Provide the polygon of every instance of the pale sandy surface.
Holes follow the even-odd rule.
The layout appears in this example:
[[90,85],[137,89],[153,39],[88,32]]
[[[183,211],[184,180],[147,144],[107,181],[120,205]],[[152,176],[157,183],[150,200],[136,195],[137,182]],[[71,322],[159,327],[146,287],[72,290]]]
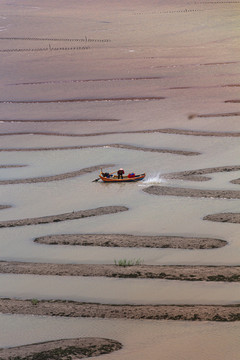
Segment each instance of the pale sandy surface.
[[219,248],[224,246],[228,243],[224,240],[211,238],[167,236],[137,236],[126,234],[60,234],[58,235],[51,235],[38,238],[34,240],[37,243],[51,245],[69,245],[92,246],[117,247],[128,247],[165,248],[192,249],[208,249]]
[[78,339],[65,339],[54,341],[45,342],[36,344],[26,345],[5,349],[0,349],[0,360],[15,359],[27,359],[31,360],[44,359],[59,359],[66,360],[70,358],[81,359],[83,358],[97,356],[121,349],[122,345],[118,342],[113,340],[100,338],[80,338]]
[[147,265],[120,266],[116,265],[78,264],[62,264],[15,262],[0,262],[0,273],[45,275],[72,276],[98,276],[122,278],[152,278],[172,280],[205,281],[215,281],[238,282],[240,281],[240,266],[175,266]]

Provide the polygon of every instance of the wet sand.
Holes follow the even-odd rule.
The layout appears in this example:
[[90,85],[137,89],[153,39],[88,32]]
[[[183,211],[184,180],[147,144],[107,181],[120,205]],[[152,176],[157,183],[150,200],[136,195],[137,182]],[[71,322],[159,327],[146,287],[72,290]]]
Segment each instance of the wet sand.
[[144,265],[122,266],[114,265],[80,264],[61,264],[41,263],[19,262],[14,262],[0,261],[0,273],[9,274],[22,274],[45,275],[70,276],[84,276],[126,278],[144,278],[174,280],[185,281],[211,281],[234,282],[240,282],[240,266],[177,266],[173,265],[169,266],[153,265]]
[[225,240],[210,238],[191,237],[171,236],[138,236],[126,234],[60,234],[56,235],[50,235],[37,238],[33,241],[37,243],[49,245],[69,245],[92,246],[115,247],[131,247],[137,248],[141,247],[152,248],[164,248],[187,249],[209,249],[220,248],[228,244]]
[[35,344],[26,345],[4,349],[0,349],[0,359],[3,360],[15,359],[22,360],[26,359],[30,360],[45,359],[72,359],[72,356],[77,357],[79,359],[107,354],[122,348],[122,344],[116,341],[108,339],[100,338],[87,338],[71,339],[64,339],[39,343]]
[[20,184],[35,183],[40,183],[47,182],[64,180],[70,178],[76,177],[87,174],[93,172],[102,168],[106,168],[114,166],[113,164],[103,164],[99,165],[86,168],[81,169],[76,171],[64,173],[56,175],[40,177],[36,177],[21,179],[4,180],[0,180],[0,185]]
[[32,225],[45,224],[64,221],[71,220],[79,219],[88,217],[104,215],[108,214],[112,214],[128,210],[128,208],[123,206],[107,206],[105,207],[101,207],[93,209],[76,211],[69,213],[41,217],[21,219],[15,220],[0,221],[0,228],[1,228]]
[[78,317],[116,318],[137,319],[168,320],[207,321],[240,321],[240,305],[182,305],[114,305],[91,303],[84,303],[71,301],[49,300],[39,300],[35,299],[27,300],[5,299],[0,299],[0,312],[7,314],[25,314],[38,315],[55,316]]
[[165,196],[171,196],[192,197],[196,198],[227,199],[240,199],[240,191],[234,190],[203,190],[199,189],[183,188],[174,187],[160,186],[156,186],[154,185],[142,190],[145,192],[152,195]]
[[214,214],[208,215],[203,217],[203,220],[207,220],[217,222],[228,223],[232,223],[239,224],[240,222],[240,213],[217,213],[219,214]]
[[[207,173],[237,171],[239,167],[230,165],[238,162],[238,149],[233,138],[240,137],[238,124],[239,108],[238,82],[239,48],[236,31],[239,1],[214,1],[191,4],[179,1],[156,3],[156,1],[131,3],[124,1],[114,4],[108,0],[88,3],[62,0],[61,5],[45,0],[37,5],[31,1],[24,5],[14,0],[12,4],[1,4],[1,38],[3,65],[1,69],[1,115],[3,122],[0,136],[21,135],[42,135],[41,149],[33,141],[31,149],[23,149],[29,140],[20,136],[4,138],[6,145],[17,149],[0,149],[3,163],[34,163],[34,154],[17,153],[17,151],[43,151],[37,155],[49,175],[48,168],[55,154],[42,153],[55,146],[53,150],[84,149],[69,142],[75,137],[79,140],[92,141],[91,136],[109,135],[108,146],[115,149],[101,152],[95,164],[102,162],[100,155],[106,156],[105,162],[142,167],[149,171],[150,164],[161,173],[183,180],[205,181],[210,179]],[[200,218],[211,212],[218,212],[222,221],[239,220],[239,214],[225,213],[226,202],[191,200],[191,206],[184,208],[184,221],[180,223],[183,214],[179,199],[151,197],[140,190],[129,192],[129,196],[123,204],[132,209],[122,222],[110,223],[114,216],[105,217],[105,224],[101,220],[73,222],[80,228],[70,227],[73,223],[56,224],[61,221],[126,211],[128,207],[114,206],[36,218],[20,219],[31,214],[31,207],[36,207],[36,215],[44,215],[44,206],[51,204],[44,199],[45,190],[58,194],[52,208],[55,208],[62,199],[63,209],[50,212],[54,214],[71,210],[71,199],[66,196],[68,182],[50,183],[43,186],[5,187],[2,204],[16,204],[12,218],[19,219],[0,222],[0,228],[55,222],[50,233],[107,231],[160,234],[191,234],[192,238],[172,236],[151,237],[103,234],[74,234],[46,236],[47,227],[29,227],[28,240],[38,236],[42,245],[33,247],[47,253],[41,259],[50,263],[1,262],[5,280],[12,274],[13,289],[19,285],[16,274],[38,274],[40,279],[47,274],[80,276],[133,277],[204,281],[200,290],[204,292],[209,285],[210,292],[217,293],[217,281],[239,282],[239,266],[210,266],[216,259],[225,264],[230,252],[239,249],[234,225],[227,225],[229,232],[220,233],[221,225],[203,222]],[[32,299],[28,300],[0,299],[0,311],[4,313],[80,317],[224,321],[240,321],[240,305],[200,305],[201,297],[194,296],[193,305],[148,305],[125,305],[100,305],[101,290],[94,299],[97,303],[81,303],[65,300],[68,295],[66,290],[62,301]],[[46,252],[57,249],[46,245],[54,243],[64,245],[131,247],[153,247],[183,249],[204,249],[209,266],[144,266],[123,267],[112,265],[96,265],[52,264],[55,260]],[[240,199],[239,191],[187,189],[163,187],[159,186],[143,190],[161,195],[231,199]],[[23,228],[2,230],[5,240],[1,243],[5,258],[21,260],[21,255],[12,245],[18,238],[16,231],[20,230],[18,244],[30,255]],[[70,173],[56,162],[56,175],[30,178],[17,180],[19,169],[11,176],[13,180],[4,180],[1,184],[37,183],[66,179],[81,175],[78,170]],[[84,185],[76,196],[85,203],[78,208],[94,208],[105,203],[99,194]],[[225,333],[210,345],[204,341],[203,332],[199,336],[206,352],[227,342]],[[155,146],[164,143],[166,148],[154,148],[153,144],[137,134],[162,134]],[[117,139],[117,134],[135,134],[134,143],[152,147],[136,146]],[[144,197],[153,213],[142,214],[136,209]],[[187,343],[188,358],[205,356],[197,348],[191,349],[191,339]],[[166,263],[172,257],[161,250],[156,250],[156,261]],[[24,288],[26,279],[22,279],[21,296],[27,298],[32,289],[30,283]],[[110,187],[109,196],[121,199],[123,189]],[[125,358],[138,359],[136,341]],[[236,347],[228,345],[228,360],[237,358]],[[169,352],[174,351],[174,360],[178,359],[180,353],[170,340]],[[198,251],[192,251],[191,264],[205,262],[197,258]],[[56,287],[60,277],[50,280],[49,293]],[[80,291],[87,293],[91,278],[84,278],[86,283]],[[64,261],[71,262],[66,247],[62,248]],[[34,332],[36,317],[32,316],[28,330]],[[109,281],[123,282],[126,290],[129,279],[107,279]],[[172,304],[177,304],[182,292],[175,292]],[[173,263],[183,262],[180,249]],[[199,155],[195,164],[193,158],[175,157],[171,155],[193,156]],[[84,163],[70,169],[88,166],[88,159],[79,159]],[[72,283],[61,277],[62,284],[71,289]],[[125,331],[130,338],[136,336],[137,331]],[[186,304],[191,296],[190,289],[184,295]],[[189,171],[181,171],[195,166],[204,169]],[[233,294],[227,291],[229,303],[233,302]],[[161,354],[163,360],[172,358],[170,354]],[[217,295],[213,304],[223,304]],[[100,248],[91,248],[98,254],[101,262]],[[90,159],[94,150],[84,151]],[[153,215],[151,226],[145,217]],[[235,211],[230,208],[232,201],[227,201],[228,211]],[[150,280],[130,280],[145,281],[143,292]],[[25,339],[17,343],[28,343],[27,334]],[[192,216],[201,212],[199,220]],[[68,140],[68,147],[64,148],[64,140]],[[130,288],[124,303],[128,303]],[[132,152],[127,150],[143,151],[148,153]],[[105,279],[96,278],[98,284]],[[236,179],[232,183],[239,184],[240,180]],[[96,207],[93,198],[97,194]],[[218,157],[223,148],[223,157]],[[195,211],[198,202],[200,211]],[[112,297],[107,295],[105,303]],[[115,145],[110,142],[124,142]],[[190,283],[191,288],[198,284]],[[181,335],[177,341],[182,342]]]

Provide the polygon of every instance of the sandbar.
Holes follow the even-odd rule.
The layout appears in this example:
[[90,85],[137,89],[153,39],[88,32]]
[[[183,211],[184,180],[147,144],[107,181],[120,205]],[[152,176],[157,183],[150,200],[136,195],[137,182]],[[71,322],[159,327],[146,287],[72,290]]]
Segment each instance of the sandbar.
[[230,213],[223,213],[211,214],[203,217],[203,220],[207,220],[217,222],[224,222],[231,223],[240,224],[240,213],[232,213],[228,212]]
[[107,206],[105,207],[100,207],[92,209],[86,210],[74,211],[70,213],[66,213],[62,214],[46,216],[43,217],[29,218],[13,220],[0,221],[0,228],[12,227],[21,226],[31,225],[44,224],[64,221],[68,220],[72,220],[89,217],[116,213],[126,211],[129,209],[123,206]]
[[13,359],[20,360],[29,359],[27,360],[53,359],[64,360],[72,358],[71,355],[75,358],[79,359],[107,354],[122,348],[122,344],[114,340],[101,338],[87,337],[86,338],[68,339],[64,339],[31,344],[9,348],[0,349],[0,360],[6,360]]
[[[193,181],[207,181],[211,179],[212,178],[205,176],[201,176],[204,174],[218,173],[225,172],[237,171],[240,170],[240,165],[231,165],[229,166],[225,166],[208,168],[184,171],[165,174],[162,175],[163,178],[174,179],[186,180]],[[234,180],[230,182],[233,182],[238,180]]]
[[121,278],[143,278],[188,281],[211,281],[234,282],[240,282],[240,266],[211,266],[165,265],[143,265],[123,266],[108,264],[65,264],[43,263],[0,261],[0,273],[7,274],[22,274],[43,275],[72,276],[110,277]]
[[59,174],[55,175],[40,177],[36,177],[21,179],[1,180],[0,181],[0,185],[7,185],[20,184],[35,183],[39,183],[46,182],[63,180],[87,174],[93,172],[102,168],[111,167],[114,165],[112,164],[100,164],[102,165],[93,166],[86,168],[81,169],[76,171]]
[[70,317],[113,318],[140,319],[165,320],[209,321],[240,321],[240,304],[230,305],[114,305],[94,303],[86,303],[70,301],[52,300],[43,300],[31,299],[27,300],[7,299],[0,299],[0,312],[10,314],[28,314],[35,315],[58,316]]
[[199,189],[185,188],[173,187],[161,186],[157,186],[153,185],[153,186],[148,187],[145,189],[143,189],[143,191],[152,195],[165,196],[175,196],[188,197],[201,198],[222,199],[240,199],[240,191],[234,190],[205,190]]
[[114,247],[133,247],[138,248],[142,247],[151,248],[164,248],[187,249],[209,249],[220,248],[227,245],[227,241],[221,239],[211,238],[190,237],[176,236],[170,236],[162,235],[156,236],[121,234],[58,234],[56,235],[49,235],[37,238],[33,241],[40,244],[55,245],[70,245],[91,246]]

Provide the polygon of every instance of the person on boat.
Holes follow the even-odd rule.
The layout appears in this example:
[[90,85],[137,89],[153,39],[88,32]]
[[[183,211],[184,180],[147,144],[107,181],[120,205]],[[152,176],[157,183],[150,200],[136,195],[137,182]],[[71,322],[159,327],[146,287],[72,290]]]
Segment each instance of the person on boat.
[[129,173],[128,176],[128,178],[134,178],[135,177],[135,173],[131,172],[133,173]]
[[123,179],[123,174],[125,173],[123,169],[121,168],[117,171],[118,177],[118,179]]

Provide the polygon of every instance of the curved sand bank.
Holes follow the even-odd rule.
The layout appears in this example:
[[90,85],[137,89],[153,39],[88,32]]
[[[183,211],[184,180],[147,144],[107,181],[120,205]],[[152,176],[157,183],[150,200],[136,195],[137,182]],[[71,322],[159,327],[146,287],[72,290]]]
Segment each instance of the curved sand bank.
[[163,265],[142,265],[126,266],[126,267],[114,265],[92,264],[60,264],[42,263],[16,262],[0,261],[0,273],[9,274],[21,274],[44,275],[71,276],[93,276],[123,278],[151,278],[171,280],[206,281],[240,282],[240,266],[209,266]]
[[[211,179],[212,178],[205,176],[201,176],[204,174],[218,173],[236,171],[240,170],[240,165],[234,165],[232,166],[225,166],[209,168],[200,169],[194,170],[190,170],[184,171],[165,174],[164,174],[160,177],[171,179],[176,179],[194,181],[207,181]],[[232,183],[236,183],[237,180],[233,180]],[[240,178],[239,180],[238,178],[239,182],[240,184]]]
[[67,213],[49,216],[22,219],[14,220],[0,221],[0,228],[11,227],[31,225],[44,224],[63,221],[69,220],[73,220],[87,217],[104,215],[108,214],[112,214],[128,210],[128,208],[123,206],[107,206],[105,207],[101,207],[93,209],[86,210],[74,211],[70,213]]
[[218,214],[213,214],[203,217],[203,220],[207,220],[217,222],[223,222],[234,223],[239,224],[240,222],[240,213],[216,213]]
[[55,235],[50,235],[36,238],[34,241],[38,243],[50,245],[69,245],[92,246],[115,247],[133,247],[137,248],[141,247],[152,248],[199,249],[207,249],[220,248],[226,245],[227,241],[219,239],[209,238],[192,237],[170,236],[143,236],[124,234],[59,234]]
[[164,97],[119,97],[113,98],[115,97],[110,97],[108,98],[85,98],[67,99],[47,100],[37,100],[23,101],[25,100],[20,101],[10,100],[0,101],[0,103],[6,104],[10,103],[21,104],[30,104],[59,103],[64,103],[85,102],[97,102],[112,101],[116,102],[117,101],[151,101],[162,100],[166,98]]
[[123,134],[154,133],[162,133],[180,135],[200,136],[215,137],[240,137],[240,132],[225,132],[201,131],[191,130],[175,129],[167,128],[166,129],[162,129],[140,130],[125,131],[105,132],[91,133],[79,134],[69,133],[47,132],[24,132],[4,133],[0,133],[0,136],[24,135],[34,135],[55,136],[78,137],[100,136],[105,135]]
[[9,348],[0,349],[0,360],[8,360],[10,359],[14,360],[41,360],[54,359],[61,360],[72,359],[73,355],[75,359],[79,359],[107,354],[122,348],[122,344],[114,340],[101,338],[95,338],[85,337],[87,338],[69,339],[64,339],[52,341],[37,343],[26,345]]
[[7,151],[5,152],[16,151],[40,151],[61,150],[73,150],[77,149],[96,148],[102,148],[107,147],[125,149],[141,151],[147,152],[168,153],[177,155],[190,156],[200,155],[202,153],[192,151],[176,150],[172,149],[156,148],[147,148],[138,146],[122,144],[105,144],[103,145],[95,145],[77,146],[55,147],[32,148],[8,148],[0,149],[0,152]]
[[81,169],[76,171],[64,173],[61,174],[48,176],[31,178],[20,179],[4,180],[0,180],[0,185],[24,184],[29,183],[36,183],[47,182],[63,180],[87,174],[103,168],[115,166],[112,164],[101,164],[103,165],[99,165]]
[[153,186],[148,187],[145,189],[143,189],[143,191],[152,195],[165,196],[171,196],[192,197],[196,198],[227,199],[240,199],[240,191],[232,190],[205,190],[199,189],[183,188],[173,187],[161,186],[157,186],[153,185]]
[[71,301],[49,300],[39,300],[35,299],[31,300],[0,299],[0,313],[41,315],[52,316],[81,317],[116,318],[139,319],[167,320],[218,321],[240,321],[240,304],[232,305],[113,305],[93,303],[84,303]]

